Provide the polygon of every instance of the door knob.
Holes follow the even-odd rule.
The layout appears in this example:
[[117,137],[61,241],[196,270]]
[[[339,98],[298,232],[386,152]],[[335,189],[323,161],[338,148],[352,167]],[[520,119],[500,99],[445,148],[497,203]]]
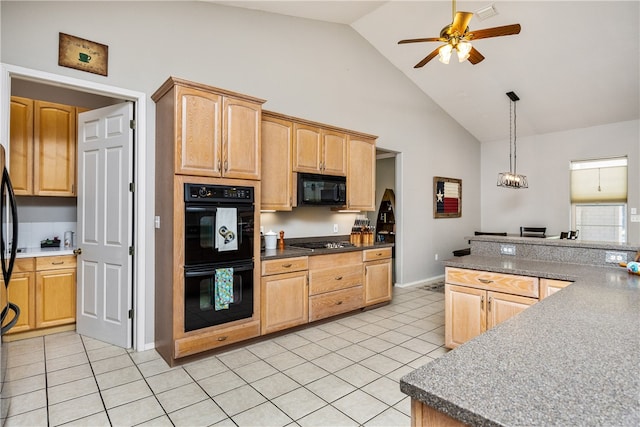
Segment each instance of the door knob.
[[82,249],[80,248],[76,248],[78,249],[73,250],[73,254],[78,255],[82,254]]

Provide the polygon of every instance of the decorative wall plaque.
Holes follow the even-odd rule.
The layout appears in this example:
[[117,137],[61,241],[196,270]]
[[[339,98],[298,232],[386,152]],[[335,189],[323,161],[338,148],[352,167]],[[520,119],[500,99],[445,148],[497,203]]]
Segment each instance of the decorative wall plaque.
[[439,177],[434,177],[433,183],[434,185],[434,218],[456,218],[461,217],[462,191],[462,181],[459,179]]
[[58,65],[107,76],[108,66],[108,46],[73,36],[63,33],[59,33],[59,54]]

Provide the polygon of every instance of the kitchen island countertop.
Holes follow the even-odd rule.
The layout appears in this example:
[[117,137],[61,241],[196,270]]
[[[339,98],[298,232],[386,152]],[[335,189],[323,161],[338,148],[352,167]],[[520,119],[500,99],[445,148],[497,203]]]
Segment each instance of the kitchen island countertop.
[[640,424],[640,276],[630,275],[621,267],[601,267],[501,257],[469,255],[446,261],[446,266],[574,281],[574,283],[436,360],[404,376],[400,383],[401,390],[413,398],[465,423],[484,426],[561,425],[598,425],[635,426]]

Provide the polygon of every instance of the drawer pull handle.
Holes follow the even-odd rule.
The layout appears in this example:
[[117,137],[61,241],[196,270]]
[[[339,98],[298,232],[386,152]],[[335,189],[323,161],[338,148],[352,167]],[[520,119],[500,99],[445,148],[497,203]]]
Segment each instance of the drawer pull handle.
[[220,336],[222,337],[218,337],[217,340],[217,341],[222,342],[220,341],[225,341],[227,338],[227,336]]
[[481,296],[480,302],[481,310],[484,308],[484,296]]
[[335,277],[335,280],[339,281],[343,279],[343,276],[339,276]]
[[336,305],[340,305],[344,302],[343,301],[340,301],[336,302]]
[[482,278],[478,278],[478,282],[479,281],[484,284],[488,284],[493,283],[493,280],[484,279]]
[[290,263],[286,264],[282,264],[282,267],[285,268],[289,268],[293,265]]
[[60,265],[64,264],[64,261],[61,261],[57,262],[52,262],[52,265]]
[[384,254],[380,253],[377,253],[376,256],[381,256]]

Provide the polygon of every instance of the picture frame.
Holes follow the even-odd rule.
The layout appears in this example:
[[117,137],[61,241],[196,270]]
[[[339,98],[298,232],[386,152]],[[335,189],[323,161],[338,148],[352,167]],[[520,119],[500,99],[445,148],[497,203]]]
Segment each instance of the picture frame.
[[434,218],[457,218],[461,217],[462,209],[462,180],[460,179],[434,176],[433,181],[433,212]]
[[84,39],[63,33],[59,33],[59,48],[58,65],[104,76],[107,76],[108,70],[108,46],[106,45]]

